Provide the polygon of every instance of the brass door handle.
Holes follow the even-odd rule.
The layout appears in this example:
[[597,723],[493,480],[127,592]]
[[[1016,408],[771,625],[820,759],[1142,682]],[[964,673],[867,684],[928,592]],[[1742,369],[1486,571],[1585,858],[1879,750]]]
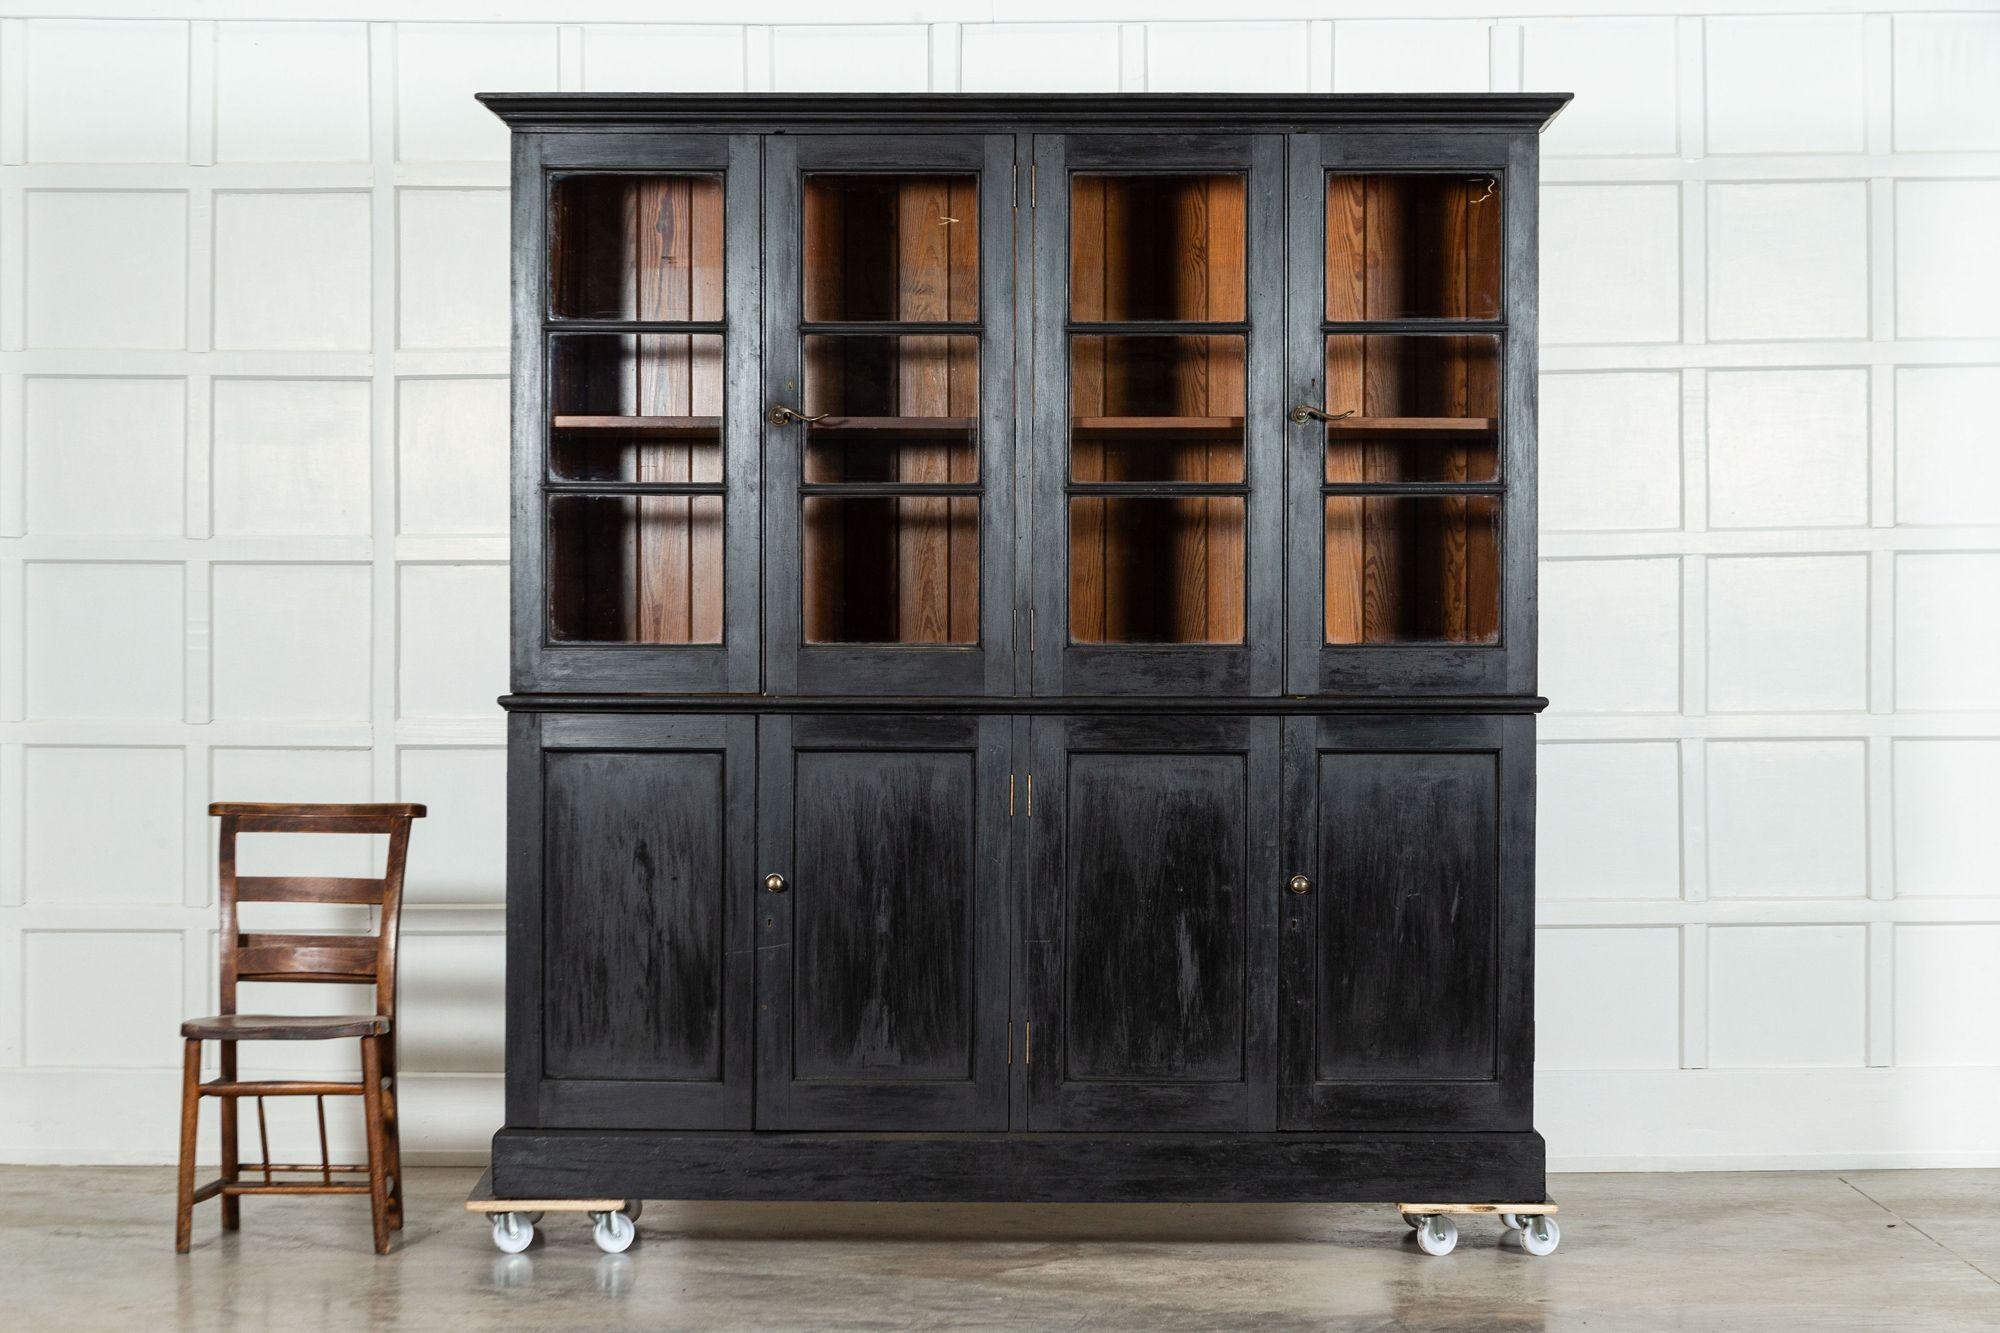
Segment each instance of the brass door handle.
[[1294,894],[1304,894],[1310,891],[1311,885],[1310,879],[1305,874],[1295,874],[1287,881],[1287,889]]
[[767,415],[768,419],[772,424],[782,426],[796,422],[810,424],[823,419],[827,414],[808,415],[784,405],[778,404],[771,407]]
[[774,872],[767,875],[763,882],[765,889],[772,893],[784,893],[788,886],[785,878],[781,873]]
[[1288,419],[1297,424],[1305,424],[1311,421],[1334,422],[1357,414],[1352,409],[1335,414],[1330,414],[1305,402],[1300,402],[1291,409]]

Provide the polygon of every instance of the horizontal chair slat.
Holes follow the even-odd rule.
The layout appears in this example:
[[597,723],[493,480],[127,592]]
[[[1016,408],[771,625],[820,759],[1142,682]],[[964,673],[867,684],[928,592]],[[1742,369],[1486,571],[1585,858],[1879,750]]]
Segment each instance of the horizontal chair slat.
[[378,879],[327,877],[284,877],[246,876],[237,879],[237,895],[240,902],[300,902],[379,905],[383,900],[384,882]]
[[271,1080],[226,1082],[218,1080],[198,1085],[198,1092],[204,1096],[258,1097],[311,1095],[320,1096],[362,1095],[365,1087],[359,1082],[292,1080]]
[[372,1187],[366,1183],[320,1183],[298,1182],[248,1183],[228,1182],[220,1192],[226,1196],[257,1195],[294,1195],[369,1194]]
[[274,976],[294,976],[308,973],[371,979],[376,975],[379,956],[378,946],[372,939],[358,944],[334,944],[315,941],[308,937],[296,937],[306,942],[287,941],[282,937],[261,937],[251,936],[237,953],[236,968],[239,979]]

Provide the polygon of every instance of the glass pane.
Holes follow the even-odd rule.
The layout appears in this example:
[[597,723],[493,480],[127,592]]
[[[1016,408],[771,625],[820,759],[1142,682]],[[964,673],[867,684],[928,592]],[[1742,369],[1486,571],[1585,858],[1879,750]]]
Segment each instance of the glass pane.
[[1499,507],[1491,496],[1330,496],[1325,505],[1325,610],[1327,642],[1337,644],[1447,642],[1492,643],[1498,639]]
[[979,410],[979,339],[972,336],[872,337],[810,336],[805,339],[805,413],[826,416],[808,427],[804,478],[810,482],[900,481],[905,482],[977,482],[976,433]]
[[1076,320],[1242,320],[1245,316],[1245,224],[1244,177],[1239,174],[1194,175],[1075,175],[1071,187],[1070,315]]
[[723,619],[723,502],[720,496],[562,496],[550,500],[548,542],[550,638],[560,642],[687,644],[721,642]]
[[1244,476],[1244,338],[1238,337],[1090,336],[1071,338],[1071,473],[1078,481],[1241,480]]
[[1326,339],[1327,412],[1353,414],[1327,425],[1327,482],[1490,481],[1497,478],[1500,350],[1498,336],[1341,335]]
[[710,482],[722,480],[723,340],[720,335],[648,334],[564,334],[550,339],[550,469],[558,479],[639,481]]
[[576,175],[559,178],[554,184],[550,221],[552,309],[555,316],[612,319],[720,321],[723,317],[723,184],[720,177],[688,175]]
[[1326,179],[1326,319],[1335,321],[1438,317],[1469,319],[1498,319],[1501,284],[1501,196],[1497,180],[1490,176],[1390,174],[1333,175]]
[[809,497],[804,500],[804,633],[808,643],[970,644],[978,641],[979,508],[977,499],[937,497]]
[[880,320],[969,321],[978,319],[979,256],[977,179],[972,175],[889,174],[843,175],[812,174],[804,180],[804,318],[809,321],[857,321]]
[[1071,639],[1081,643],[1231,644],[1243,642],[1245,593],[1245,510],[1243,497],[1120,497],[1072,497],[1069,514]]

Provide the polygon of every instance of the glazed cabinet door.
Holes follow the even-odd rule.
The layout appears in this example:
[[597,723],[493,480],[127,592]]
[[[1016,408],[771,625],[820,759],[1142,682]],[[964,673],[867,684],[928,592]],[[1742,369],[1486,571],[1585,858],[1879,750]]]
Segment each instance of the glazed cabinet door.
[[1285,895],[1280,994],[1281,1128],[1295,1130],[1501,1130],[1530,1128],[1532,1044],[1532,718],[1292,718],[1285,720]]
[[1027,1006],[1022,1059],[1028,1083],[1028,1128],[1047,1131],[1159,1130],[1268,1130],[1275,1127],[1274,1045],[1276,930],[1284,890],[1278,877],[1279,727],[1275,718],[1034,718],[1028,873]]
[[1011,136],[773,135],[766,141],[765,612],[770,687],[775,693],[1004,693],[1013,690],[1013,506],[1012,140]]
[[1007,1038],[1009,972],[1007,792],[1010,723],[1005,718],[802,716],[761,719],[756,932],[758,968],[757,1128],[797,1130],[994,1130],[1008,1127]]
[[1534,685],[1535,144],[1533,135],[1296,135],[1291,150],[1290,524],[1287,692],[1532,692]]
[[510,758],[508,1024],[508,1122],[546,1127],[741,1129],[751,1125],[753,844],[755,724],[746,718],[515,714]]
[[1034,149],[1033,428],[1034,691],[1041,694],[1276,694],[1279,690],[1283,409],[1283,141],[1278,136],[1157,135],[1037,136]]
[[754,135],[516,135],[515,193],[513,678],[516,690],[756,691],[758,684],[758,404],[759,183]]

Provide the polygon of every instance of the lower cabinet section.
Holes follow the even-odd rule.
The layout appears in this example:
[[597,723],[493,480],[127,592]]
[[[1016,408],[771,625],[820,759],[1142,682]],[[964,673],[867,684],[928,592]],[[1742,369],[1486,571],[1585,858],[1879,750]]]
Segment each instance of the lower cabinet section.
[[[1493,1199],[1538,1199],[1542,1156],[1532,1114],[1532,717],[1527,715],[871,714],[514,714],[511,763],[508,1128],[495,1140],[497,1186],[688,1197],[1070,1198],[1041,1172],[1071,1173],[1078,1198],[1322,1198],[1409,1195],[1425,1180],[1488,1181]],[[899,1164],[903,1185],[869,1187],[858,1173],[876,1155]],[[1145,1183],[1175,1165],[1202,1178]]]

